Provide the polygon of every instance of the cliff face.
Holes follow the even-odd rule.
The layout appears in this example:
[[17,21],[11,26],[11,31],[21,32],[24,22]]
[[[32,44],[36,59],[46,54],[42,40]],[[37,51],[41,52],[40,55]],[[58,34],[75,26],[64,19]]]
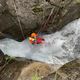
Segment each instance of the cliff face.
[[[76,2],[76,0],[67,0],[69,1],[65,0],[63,1],[61,0],[0,0],[0,6],[1,4],[0,9],[0,31],[9,35],[13,36],[13,38],[17,38],[19,39],[17,40],[22,39],[22,35],[21,32],[17,18],[17,15],[21,23],[22,29],[23,27],[23,31],[25,35],[25,36],[29,36],[30,33],[35,31],[38,32],[43,25],[41,24],[44,24],[50,14],[52,9],[53,9],[53,13],[50,19],[50,21],[49,19],[46,25],[44,26],[47,26],[40,31],[40,32],[44,32],[51,33],[56,31],[57,30],[58,30],[71,21],[75,19],[80,17],[80,6],[79,2]],[[16,11],[15,8],[15,4],[16,6]]]

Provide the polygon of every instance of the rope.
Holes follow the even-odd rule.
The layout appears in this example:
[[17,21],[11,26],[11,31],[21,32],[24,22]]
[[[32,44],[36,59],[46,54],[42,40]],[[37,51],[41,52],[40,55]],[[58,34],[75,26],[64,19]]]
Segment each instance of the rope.
[[[17,9],[16,5],[15,0],[14,1],[14,6],[16,13],[18,22],[21,32],[22,35],[25,40],[25,37],[22,27],[20,20],[17,14]],[[38,35],[42,29],[46,28],[46,26],[52,15],[54,10],[54,8],[52,8],[50,13],[47,19],[43,25],[44,26],[41,26],[40,30],[38,31]]]
[[[20,20],[17,14],[17,9],[16,5],[15,0],[14,1],[14,6],[16,13],[19,26],[23,37],[25,39],[24,33],[22,28]],[[53,7],[52,9],[49,16],[48,17],[44,24],[40,29],[38,32],[39,35],[40,31],[46,27],[46,25],[51,17],[53,13],[54,9]]]
[[47,23],[51,17],[52,13],[53,15],[54,8],[52,8],[52,9],[49,16],[48,17],[44,24],[40,29],[38,32],[38,33],[43,29],[45,28]]
[[[48,18],[42,27],[39,31],[38,34],[42,29],[43,27],[44,29],[46,25],[50,18],[52,14],[54,9],[52,8],[51,12]],[[53,5],[50,1],[46,1],[48,2],[52,5],[58,8],[59,10],[59,8],[63,8],[62,6],[57,5],[53,3]],[[64,8],[68,5],[74,0],[70,0],[64,7]],[[57,15],[57,12],[56,13]],[[55,18],[55,17],[54,16],[54,18]]]
[[[48,26],[46,26],[52,15],[54,10],[54,8],[52,8],[50,13],[47,19],[41,28],[38,33],[43,29],[47,27]],[[58,8],[56,13],[54,14],[57,15],[60,8]],[[52,18],[55,19],[55,16]]]
[[25,40],[25,37],[22,27],[20,20],[17,14],[17,9],[16,5],[15,0],[14,1],[14,6],[16,13],[18,22],[21,32],[22,35]]

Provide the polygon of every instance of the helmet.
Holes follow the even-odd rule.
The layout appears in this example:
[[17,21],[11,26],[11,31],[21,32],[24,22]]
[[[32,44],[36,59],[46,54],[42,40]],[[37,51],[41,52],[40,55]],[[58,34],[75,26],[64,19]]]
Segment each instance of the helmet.
[[34,41],[34,38],[29,37],[29,40]]
[[31,36],[32,37],[36,37],[38,35],[36,33],[32,33]]

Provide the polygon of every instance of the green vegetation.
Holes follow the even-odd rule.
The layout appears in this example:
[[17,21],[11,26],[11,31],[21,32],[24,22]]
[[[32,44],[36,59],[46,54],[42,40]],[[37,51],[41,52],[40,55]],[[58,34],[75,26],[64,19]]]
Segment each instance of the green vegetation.
[[36,74],[32,76],[32,80],[41,80],[38,76],[37,74]]
[[5,58],[6,62],[16,59],[14,57],[6,56]]
[[34,11],[32,12],[39,13],[37,12],[42,12],[44,10],[41,8],[36,7],[32,9]]
[[35,13],[43,12],[42,6],[41,8],[40,5],[35,5],[32,7],[32,11]]

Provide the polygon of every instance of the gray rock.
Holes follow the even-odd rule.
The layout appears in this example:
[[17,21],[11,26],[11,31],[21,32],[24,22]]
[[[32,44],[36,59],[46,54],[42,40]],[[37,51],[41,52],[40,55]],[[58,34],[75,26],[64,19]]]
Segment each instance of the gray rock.
[[[49,21],[47,25],[46,26],[47,29],[44,28],[42,31],[47,31],[49,34],[49,32],[53,32],[57,30],[58,30],[71,21],[75,19],[80,17],[79,12],[80,14],[80,5],[75,3],[74,5],[74,1],[70,0],[66,1],[68,0],[61,1],[63,0],[50,0],[50,1],[53,5],[53,3],[56,5],[58,5],[64,8],[59,8],[55,6],[50,4],[49,1],[44,0],[37,0],[39,1],[33,0],[26,0],[28,1],[24,0],[23,1],[19,0],[15,0],[16,5],[17,9],[15,12],[14,0],[13,1],[11,0],[7,0],[7,2],[8,8],[11,14],[15,16],[19,16],[19,18],[24,25],[25,25],[25,29],[32,29],[36,28],[40,29],[40,28],[47,18],[50,13],[52,8],[55,8],[53,12],[52,19],[50,20]],[[75,9],[76,7],[76,11]],[[54,17],[55,15],[55,19]]]
[[0,14],[7,8],[6,1],[7,0],[0,0]]
[[[15,16],[19,16],[20,20],[22,21],[25,26],[26,24],[26,28],[32,28],[39,27],[35,24],[40,23],[42,23],[42,20],[46,14],[46,10],[49,8],[51,8],[51,6],[45,1],[41,0],[35,1],[37,0],[15,0],[15,2],[14,4],[14,0],[7,0],[7,4],[10,12]],[[15,6],[16,4],[17,9],[15,12]]]
[[74,60],[64,65],[54,73],[50,74],[46,77],[41,80],[80,80],[80,59],[75,59],[77,60]]
[[[80,17],[80,5],[79,3],[77,4],[72,1],[68,6],[65,7],[67,8],[59,8],[52,5],[48,2],[45,1],[47,0],[42,1],[44,0],[38,0],[40,1],[34,0],[15,0],[16,5],[17,9],[17,14],[15,11],[14,4],[14,0],[0,0],[3,7],[1,7],[0,12],[1,12],[0,19],[0,31],[10,35],[13,36],[14,40],[16,37],[18,40],[22,40],[22,34],[20,29],[19,24],[17,20],[17,16],[18,16],[21,22],[22,27],[24,35],[27,36],[31,35],[29,34],[33,32],[38,32],[40,29],[40,32],[43,32],[52,33],[58,30],[59,30],[67,24],[72,21],[75,20],[75,19]],[[50,19],[45,28],[43,28],[42,25],[47,19],[47,18],[50,13],[53,7],[53,9],[54,9],[52,17],[51,21]],[[59,3],[63,5],[62,6],[66,5],[66,3],[67,5],[66,0],[63,1],[59,0],[51,0],[51,3],[55,3],[55,4]],[[70,0],[68,2],[69,4]],[[55,15],[55,18],[53,18],[54,17]],[[40,28],[42,27],[42,29]]]

